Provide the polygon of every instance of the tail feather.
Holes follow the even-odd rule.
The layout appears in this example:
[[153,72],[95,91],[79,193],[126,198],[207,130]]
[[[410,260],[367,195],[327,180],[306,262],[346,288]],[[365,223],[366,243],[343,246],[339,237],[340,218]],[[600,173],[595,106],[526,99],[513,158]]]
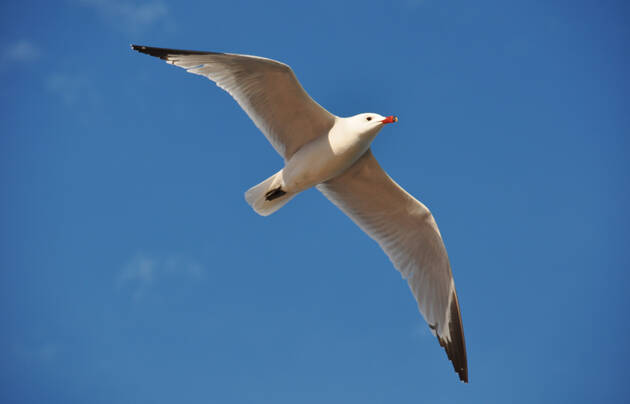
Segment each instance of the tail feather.
[[288,193],[281,188],[282,182],[282,172],[281,170],[264,181],[246,191],[245,198],[249,205],[260,215],[267,216],[275,212],[283,206],[297,194],[293,193]]

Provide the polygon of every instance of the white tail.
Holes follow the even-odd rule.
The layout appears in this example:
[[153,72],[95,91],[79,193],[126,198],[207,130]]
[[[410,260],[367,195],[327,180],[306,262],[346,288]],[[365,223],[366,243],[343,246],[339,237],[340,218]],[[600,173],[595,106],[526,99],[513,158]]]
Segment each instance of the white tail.
[[282,184],[282,170],[245,192],[245,198],[249,205],[260,215],[267,216],[275,212],[283,206],[297,194],[294,193],[285,193],[270,200],[267,199],[267,194],[275,189],[279,189]]

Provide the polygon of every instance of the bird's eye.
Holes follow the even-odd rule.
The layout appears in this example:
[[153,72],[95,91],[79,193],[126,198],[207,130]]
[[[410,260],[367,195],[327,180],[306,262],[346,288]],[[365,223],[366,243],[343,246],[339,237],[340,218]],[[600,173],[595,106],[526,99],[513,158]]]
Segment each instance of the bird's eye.
[[372,117],[367,117],[366,119],[367,121],[371,121],[372,119]]

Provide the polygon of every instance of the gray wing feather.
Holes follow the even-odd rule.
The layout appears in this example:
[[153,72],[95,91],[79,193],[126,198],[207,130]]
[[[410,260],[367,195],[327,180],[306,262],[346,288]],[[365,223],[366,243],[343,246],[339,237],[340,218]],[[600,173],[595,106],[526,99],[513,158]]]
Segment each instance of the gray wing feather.
[[189,72],[207,77],[231,95],[268,139],[278,153],[287,160],[304,144],[328,132],[334,123],[335,117],[314,101],[305,91],[288,65],[273,60],[254,56],[160,48],[132,45],[133,49],[165,60],[169,63],[184,68]]
[[467,381],[467,364],[465,344],[458,301],[449,261],[445,247],[436,223],[430,211],[391,179],[379,165],[369,149],[354,165],[341,175],[316,187],[346,214],[364,231],[379,244],[402,275],[406,279],[417,302],[420,311],[446,352],[461,380]]

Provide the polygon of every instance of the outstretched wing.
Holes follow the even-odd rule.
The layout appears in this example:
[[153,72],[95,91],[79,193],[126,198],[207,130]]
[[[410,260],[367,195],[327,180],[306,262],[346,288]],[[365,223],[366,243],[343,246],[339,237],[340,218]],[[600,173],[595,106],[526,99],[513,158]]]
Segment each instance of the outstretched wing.
[[335,117],[314,101],[302,87],[290,67],[285,64],[266,58],[244,55],[169,49],[132,45],[133,50],[163,59],[168,63],[184,68],[189,72],[207,77],[232,96],[264,134],[279,154],[287,160],[304,144],[328,132],[334,123]]
[[391,179],[380,166],[369,149],[352,167],[338,177],[317,186],[320,191],[346,214],[363,230],[380,245],[395,266],[407,280],[421,312],[440,344],[445,350],[461,380],[467,382],[468,378],[466,350],[460,311],[453,278],[446,250],[438,228],[430,211]]

